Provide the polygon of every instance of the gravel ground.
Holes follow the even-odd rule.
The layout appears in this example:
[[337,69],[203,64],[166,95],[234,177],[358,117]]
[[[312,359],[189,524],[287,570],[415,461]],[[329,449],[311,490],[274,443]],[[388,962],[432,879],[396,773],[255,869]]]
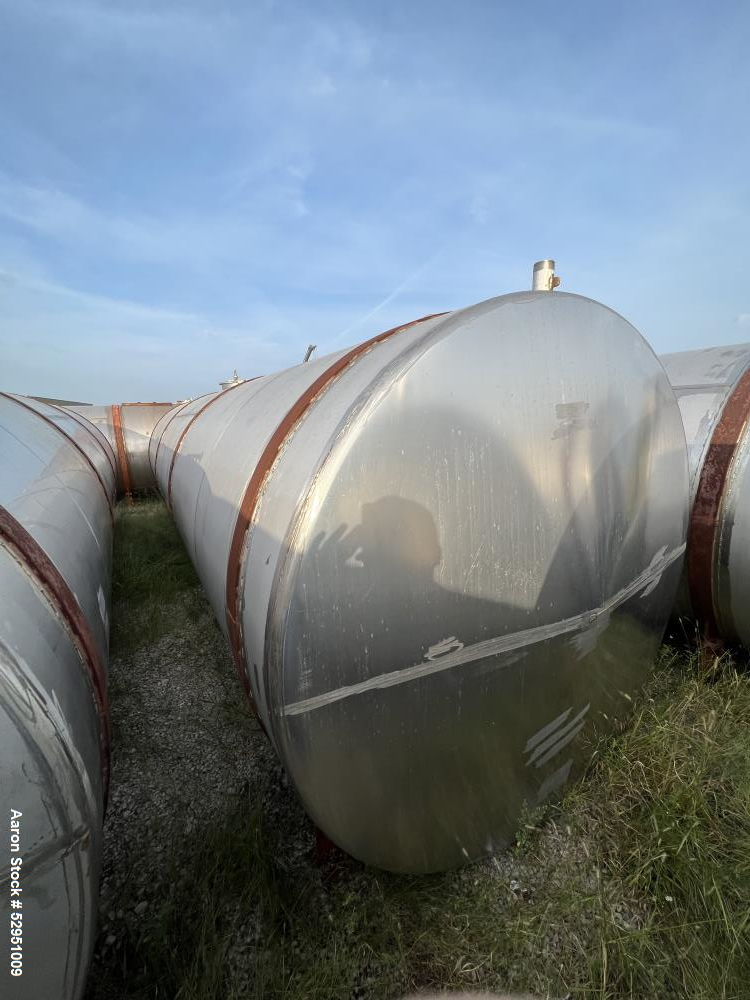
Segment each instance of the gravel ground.
[[[146,932],[174,874],[175,844],[205,837],[212,826],[224,823],[243,795],[261,803],[266,824],[284,833],[275,846],[284,856],[276,859],[288,871],[305,871],[321,913],[328,913],[329,866],[315,863],[315,831],[301,808],[272,749],[248,707],[225,640],[200,589],[179,593],[161,613],[159,639],[140,642],[137,636],[147,634],[149,609],[115,608],[125,618],[129,641],[110,663],[110,695],[113,731],[110,796],[104,831],[99,933],[86,1000],[117,1000],[134,995],[121,984],[128,979],[129,945]],[[447,889],[463,894],[481,883],[496,885],[500,906],[524,906],[532,902],[540,888],[549,889],[550,872],[570,870],[571,862],[582,869],[582,885],[592,882],[592,868],[579,842],[575,847],[567,831],[548,829],[533,861],[510,851],[447,876]],[[264,930],[258,911],[237,908],[230,903],[224,916],[231,943],[226,960],[231,982],[249,982],[263,947]],[[376,997],[370,985],[379,958],[374,955],[372,969],[364,968],[351,997],[358,999]],[[364,876],[360,867],[343,858],[343,868],[332,880],[353,878],[353,886]],[[544,941],[544,950],[556,951],[558,941]],[[311,958],[296,951],[301,966]],[[335,852],[333,866],[343,857]]]
[[419,989],[424,997],[440,988],[528,992],[548,998],[570,994],[578,1000],[679,997],[740,999],[747,981],[747,856],[747,679],[727,664],[712,678],[698,660],[666,649],[632,723],[621,735],[596,747],[597,763],[558,807],[528,813],[510,850],[455,872],[423,877],[397,876],[367,868],[334,850],[322,864],[315,857],[315,833],[246,702],[225,642],[162,503],[117,510],[110,699],[113,727],[110,801],[104,831],[100,929],[86,1000],[392,1000]]
[[[178,595],[166,610],[165,633],[153,643],[129,642],[126,651],[112,657],[110,665],[110,700],[113,732],[110,794],[104,831],[99,933],[86,1000],[112,1000],[119,995],[107,972],[119,963],[128,939],[136,939],[149,908],[159,900],[171,875],[169,861],[176,843],[204,836],[211,826],[220,825],[240,797],[261,795],[265,814],[272,823],[284,826],[287,861],[300,863],[314,852],[314,830],[288,786],[286,776],[247,704],[226,642],[200,589]],[[252,914],[227,914],[236,927],[235,966],[260,933]],[[127,629],[135,637],[144,627],[145,613],[121,608],[118,613],[128,615]]]

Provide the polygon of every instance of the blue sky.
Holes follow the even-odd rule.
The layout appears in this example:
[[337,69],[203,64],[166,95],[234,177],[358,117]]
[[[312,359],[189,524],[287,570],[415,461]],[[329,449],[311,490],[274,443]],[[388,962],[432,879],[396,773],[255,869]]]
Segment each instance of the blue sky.
[[589,3],[395,2],[97,3],[92,0],[0,0],[0,387],[12,390],[98,401],[178,398],[209,390],[235,367],[246,377],[300,361],[309,342],[322,353],[426,313],[458,307],[529,285],[533,261],[554,255],[565,289],[598,298],[630,319],[659,351],[750,340],[750,129],[749,6],[745,3]]

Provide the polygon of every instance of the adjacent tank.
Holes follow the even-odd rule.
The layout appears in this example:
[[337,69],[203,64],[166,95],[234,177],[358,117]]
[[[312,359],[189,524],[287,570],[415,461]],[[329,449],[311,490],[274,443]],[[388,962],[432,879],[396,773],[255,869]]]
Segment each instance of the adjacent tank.
[[197,401],[163,421],[150,452],[157,478],[233,652],[258,716],[316,825],[340,847],[366,863],[399,872],[430,872],[455,866],[505,846],[514,835],[523,804],[544,802],[581,771],[585,738],[628,710],[631,694],[648,675],[675,597],[684,552],[688,502],[688,470],[681,416],[664,370],[631,324],[605,306],[575,295],[539,291],[513,294],[397,328],[360,345]]
[[65,408],[83,416],[105,435],[117,457],[118,494],[129,496],[133,493],[156,489],[148,455],[149,445],[154,428],[162,416],[173,407],[173,403],[135,403],[114,404],[110,406],[86,405],[73,405]]
[[115,501],[114,457],[104,437],[79,417],[60,408],[23,397],[0,393],[0,773],[6,838],[0,870],[0,890],[5,938],[1,996],[71,1000],[82,996],[95,936],[104,805],[108,778],[109,726],[106,692],[113,505]]
[[681,616],[698,621],[706,639],[721,639],[750,648],[750,413],[750,343],[664,355],[661,359],[677,395],[687,438],[691,477],[691,514],[685,575],[677,608]]

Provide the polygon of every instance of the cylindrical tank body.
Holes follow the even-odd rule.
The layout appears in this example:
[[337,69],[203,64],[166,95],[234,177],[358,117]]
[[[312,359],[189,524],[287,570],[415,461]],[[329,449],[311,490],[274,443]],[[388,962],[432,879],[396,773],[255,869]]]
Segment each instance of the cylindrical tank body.
[[679,402],[687,439],[691,478],[691,515],[686,566],[677,607],[679,614],[698,621],[708,638],[740,643],[750,648],[750,343],[664,355],[661,359]]
[[34,1000],[44,997],[69,1000],[82,996],[95,936],[104,805],[108,778],[109,724],[106,693],[113,506],[115,501],[114,458],[104,437],[74,414],[47,403],[0,393],[0,774],[6,838],[0,870],[1,909],[5,936],[1,995]]
[[406,325],[358,346],[241,385],[205,401],[188,427],[167,420],[151,456],[157,478],[233,652],[260,719],[316,825],[340,847],[365,862],[396,871],[427,872],[461,864],[509,843],[524,802],[539,803],[553,795],[581,769],[583,729],[606,726],[629,707],[629,694],[646,676],[672,606],[684,554],[688,496],[687,458],[680,414],[664,371],[642,337],[624,319],[600,304],[575,295],[526,291]]
[[[163,483],[160,487],[165,500],[171,507],[171,493],[175,459],[181,449],[184,438],[194,422],[211,403],[215,399],[226,389],[207,393],[178,405],[163,414],[153,431],[149,447],[149,460],[156,485]],[[169,445],[163,449],[159,446],[165,435]],[[231,389],[242,383],[238,382]]]
[[106,436],[117,458],[118,480],[118,493],[128,495],[134,492],[153,490],[156,486],[149,461],[148,452],[151,436],[155,426],[163,415],[173,407],[174,403],[135,403],[114,404],[109,406],[87,405],[65,407],[83,416]]

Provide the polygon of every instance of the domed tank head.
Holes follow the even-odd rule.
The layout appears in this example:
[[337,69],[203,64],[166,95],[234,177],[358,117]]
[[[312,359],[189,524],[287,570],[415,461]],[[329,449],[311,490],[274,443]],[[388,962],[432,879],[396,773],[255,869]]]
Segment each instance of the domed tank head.
[[632,325],[606,307],[578,296],[527,292],[491,300],[411,332],[402,351],[357,398],[322,453],[326,455],[288,533],[268,621],[266,679],[273,739],[312,818],[337,845],[367,863],[398,871],[425,872],[451,867],[506,845],[512,838],[525,802],[534,806],[554,796],[581,771],[587,737],[628,710],[630,696],[647,676],[675,596],[685,541],[689,478],[683,430],[672,390],[654,354]]

